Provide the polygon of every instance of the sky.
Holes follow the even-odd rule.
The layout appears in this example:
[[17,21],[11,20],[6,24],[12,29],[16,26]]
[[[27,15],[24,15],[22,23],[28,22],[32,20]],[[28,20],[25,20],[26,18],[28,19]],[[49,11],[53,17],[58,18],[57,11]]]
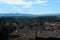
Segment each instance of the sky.
[[31,14],[38,15],[45,14],[43,15],[48,14],[55,14],[60,13],[60,0],[0,0],[0,13],[18,13]]

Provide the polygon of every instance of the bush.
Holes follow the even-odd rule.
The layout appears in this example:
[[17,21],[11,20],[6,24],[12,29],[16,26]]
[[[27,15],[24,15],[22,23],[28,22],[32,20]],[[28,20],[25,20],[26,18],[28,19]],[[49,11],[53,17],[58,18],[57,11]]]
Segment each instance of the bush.
[[34,40],[34,38],[28,38],[28,40]]

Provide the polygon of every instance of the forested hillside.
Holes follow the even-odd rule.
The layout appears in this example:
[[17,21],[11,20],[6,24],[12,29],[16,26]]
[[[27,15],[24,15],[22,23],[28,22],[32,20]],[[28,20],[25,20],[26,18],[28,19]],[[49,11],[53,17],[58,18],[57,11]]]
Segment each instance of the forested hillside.
[[1,17],[0,19],[0,23],[3,24],[7,23],[12,24],[10,23],[22,24],[29,24],[35,22],[45,22],[43,21],[51,22],[55,22],[60,21],[60,17],[59,19],[57,16],[47,16],[43,17],[37,17],[31,18],[25,17],[27,18],[23,17]]

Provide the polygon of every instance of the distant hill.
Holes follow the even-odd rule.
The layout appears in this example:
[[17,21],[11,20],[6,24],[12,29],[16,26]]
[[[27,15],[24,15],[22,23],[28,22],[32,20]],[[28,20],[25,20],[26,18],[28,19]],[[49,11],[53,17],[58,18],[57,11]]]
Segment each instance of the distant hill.
[[56,14],[50,13],[52,14],[47,14],[43,15],[45,14],[41,15],[35,15],[29,14],[17,13],[2,13],[4,14],[0,13],[0,17],[8,17],[15,16],[26,17],[34,17],[45,16],[60,16],[60,13],[54,13]]
[[0,13],[0,16],[34,16],[32,14],[28,14],[16,13],[2,13],[4,14]]
[[41,14],[38,16],[60,16],[60,13],[48,13],[46,14]]
[[37,16],[37,15],[28,14],[18,13],[2,13],[4,14],[0,13],[0,17],[19,17],[20,16],[22,18],[27,18],[28,17],[29,18]]

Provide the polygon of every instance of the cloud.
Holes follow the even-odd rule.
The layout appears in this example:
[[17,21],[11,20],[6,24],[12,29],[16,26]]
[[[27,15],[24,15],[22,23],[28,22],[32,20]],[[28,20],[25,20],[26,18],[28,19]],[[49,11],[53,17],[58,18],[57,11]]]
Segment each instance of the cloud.
[[46,5],[48,4],[41,4],[45,6]]
[[34,4],[44,4],[49,0],[35,0],[34,2],[31,0],[31,1],[19,0],[0,0],[0,3],[8,4],[15,5],[20,5],[26,7],[30,7]]
[[9,5],[4,8],[0,8],[0,13],[23,13],[23,9],[13,5]]
[[16,6],[9,6],[8,5],[9,9],[10,7],[14,14],[15,13],[23,13],[23,9],[20,8]]

